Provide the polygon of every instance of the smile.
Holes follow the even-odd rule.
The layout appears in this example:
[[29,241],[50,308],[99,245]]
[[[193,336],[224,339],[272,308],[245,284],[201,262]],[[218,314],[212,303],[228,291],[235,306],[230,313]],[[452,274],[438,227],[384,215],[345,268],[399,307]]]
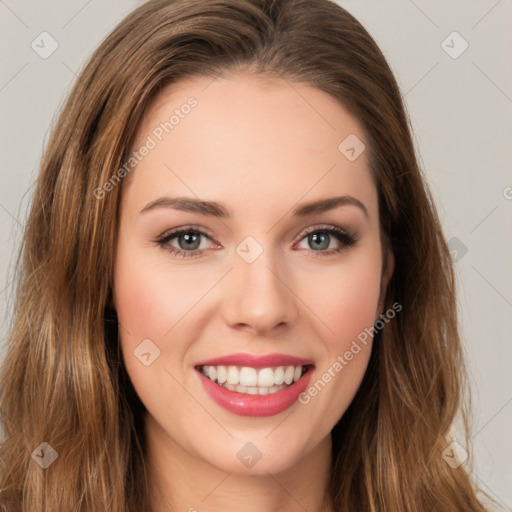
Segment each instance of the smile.
[[249,354],[232,354],[225,356],[198,362],[194,367],[203,387],[207,394],[215,403],[231,413],[241,416],[248,416],[259,417],[276,415],[294,405],[298,400],[299,395],[307,388],[315,366],[311,360],[283,354],[270,354],[261,356]]
[[285,366],[258,368],[243,366],[227,366],[223,365],[213,366],[204,365],[199,367],[200,371],[210,380],[214,382],[228,390],[251,395],[263,395],[272,394],[286,388],[299,380],[307,371],[311,365]]

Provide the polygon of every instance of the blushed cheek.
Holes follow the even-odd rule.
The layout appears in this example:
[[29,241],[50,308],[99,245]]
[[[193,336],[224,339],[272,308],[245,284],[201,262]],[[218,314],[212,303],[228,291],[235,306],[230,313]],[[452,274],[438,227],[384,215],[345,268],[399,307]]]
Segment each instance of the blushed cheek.
[[187,301],[182,292],[180,283],[173,279],[163,270],[159,270],[152,261],[144,261],[139,258],[139,264],[135,264],[135,259],[128,258],[121,250],[116,263],[115,284],[115,303],[119,321],[130,334],[129,338],[134,342],[147,338],[158,340],[163,338],[165,334],[180,317],[180,313]]
[[[152,380],[156,377],[157,371],[164,361],[165,354],[162,343],[164,335],[169,330],[169,309],[165,303],[166,288],[160,279],[160,283],[156,278],[154,269],[141,258],[137,258],[137,253],[135,249],[121,243],[118,249],[115,265],[114,282],[114,299],[119,325],[120,343],[126,368],[135,387],[140,397],[145,396],[156,383]],[[145,340],[150,340],[160,351],[158,358],[147,367],[136,357],[136,349]]]
[[305,301],[311,308],[316,317],[321,321],[323,338],[328,346],[328,350],[344,351],[357,336],[366,328],[372,327],[376,319],[380,287],[380,273],[379,262],[368,265],[344,269],[336,275],[327,276],[320,280],[315,280],[316,285],[311,291],[311,285],[308,297]]
[[[165,300],[166,296],[164,283],[158,279],[150,265],[142,264],[140,259],[133,257],[134,251],[124,251],[120,248],[117,256],[114,281],[115,303],[119,324],[119,332],[121,348],[126,369],[136,391],[147,408],[156,400],[155,390],[159,390],[166,384],[162,381],[166,374],[161,371],[167,364],[166,358],[167,354],[163,346],[164,335],[170,328],[169,324],[172,320],[172,311],[168,308]],[[136,349],[144,340],[150,340],[160,351],[159,355],[149,366],[145,366],[136,356]],[[127,254],[133,255],[128,258]],[[150,347],[149,351],[154,350]]]
[[151,289],[150,284],[144,276],[137,273],[137,269],[133,269],[121,266],[116,274],[115,291],[115,300],[118,319],[121,326],[123,340],[125,344],[130,344],[140,342],[142,338],[154,338],[159,336],[158,321],[160,314],[158,307],[160,302],[155,295],[155,290]]
[[343,274],[339,279],[339,287],[332,283],[328,293],[317,293],[311,300],[316,302],[317,311],[330,330],[324,329],[323,341],[325,345],[325,356],[318,368],[315,382],[311,384],[310,392],[318,395],[311,397],[312,411],[320,417],[326,428],[332,428],[350,405],[365,374],[371,353],[373,342],[370,329],[374,324],[379,295],[380,273],[378,265],[369,264],[365,267],[353,267],[351,272]]

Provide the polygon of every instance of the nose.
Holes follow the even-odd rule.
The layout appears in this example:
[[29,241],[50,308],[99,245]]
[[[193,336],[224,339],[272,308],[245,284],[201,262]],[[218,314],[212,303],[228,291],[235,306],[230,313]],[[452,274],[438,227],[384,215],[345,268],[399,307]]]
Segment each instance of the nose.
[[265,250],[256,260],[251,263],[246,262],[235,254],[235,263],[226,284],[225,300],[222,301],[222,309],[225,322],[231,327],[237,329],[244,329],[258,334],[267,335],[274,330],[288,328],[297,320],[297,305],[290,273],[282,265],[276,266],[275,261],[270,251]]

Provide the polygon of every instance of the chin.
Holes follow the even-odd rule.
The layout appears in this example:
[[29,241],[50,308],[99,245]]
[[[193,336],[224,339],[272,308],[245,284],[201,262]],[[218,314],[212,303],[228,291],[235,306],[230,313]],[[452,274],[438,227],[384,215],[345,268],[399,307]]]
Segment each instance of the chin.
[[235,439],[226,444],[224,448],[217,450],[214,454],[210,451],[206,454],[203,460],[223,471],[243,475],[258,475],[265,476],[269,473],[278,473],[286,471],[298,464],[304,455],[304,438],[298,442],[295,448],[289,443],[284,447],[282,441],[274,442],[270,439],[272,435],[265,440],[264,435],[268,435],[268,430],[259,440]]

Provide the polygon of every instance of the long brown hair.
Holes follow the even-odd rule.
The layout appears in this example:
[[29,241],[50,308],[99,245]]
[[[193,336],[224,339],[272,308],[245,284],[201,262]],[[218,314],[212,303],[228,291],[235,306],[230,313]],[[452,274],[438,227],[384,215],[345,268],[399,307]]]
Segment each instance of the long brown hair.
[[[333,461],[329,491],[335,510],[347,512],[433,511],[484,511],[468,475],[467,463],[454,468],[441,457],[450,442],[447,435],[459,410],[467,432],[464,392],[467,388],[457,322],[453,266],[432,197],[419,169],[399,88],[386,61],[371,36],[348,12],[329,0],[151,0],[129,14],[101,44],[79,76],[54,127],[41,164],[17,268],[17,290],[12,329],[0,378],[0,408],[5,436],[0,451],[0,504],[9,512],[101,511],[120,512],[151,510],[144,461],[145,443],[141,420],[144,408],[130,384],[120,355],[116,317],[111,305],[114,257],[122,180],[100,199],[97,191],[115,174],[128,157],[138,127],[149,104],[163,88],[193,75],[213,77],[245,69],[295,81],[307,82],[333,96],[362,123],[369,143],[370,164],[377,188],[383,246],[392,248],[396,266],[386,294],[384,310],[397,302],[404,310],[377,335],[367,371],[353,402],[333,430]],[[49,451],[48,443],[59,457],[45,470],[36,461],[38,450]]]

